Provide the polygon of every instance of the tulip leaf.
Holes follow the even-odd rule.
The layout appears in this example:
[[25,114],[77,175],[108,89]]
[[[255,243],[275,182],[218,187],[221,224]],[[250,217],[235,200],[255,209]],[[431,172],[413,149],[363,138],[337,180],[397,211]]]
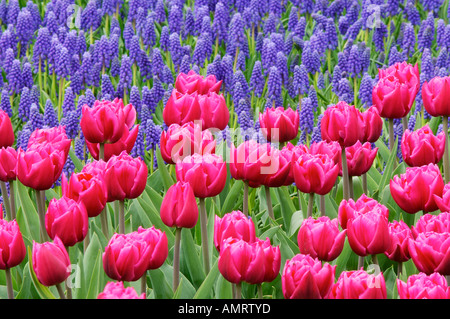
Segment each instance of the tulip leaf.
[[215,284],[220,274],[220,272],[218,268],[218,260],[216,260],[202,284],[197,290],[196,294],[194,295],[193,299],[206,299],[211,297],[212,291]]
[[292,216],[297,209],[295,207],[286,187],[282,186],[282,187],[275,188],[277,196],[278,201],[280,204],[281,213],[283,218],[284,226],[285,224],[284,229],[289,229]]
[[167,267],[167,264],[164,264],[164,265],[157,269],[153,269],[148,271],[148,275],[150,278],[151,284],[152,286],[155,299],[171,299],[173,296],[173,292],[171,282],[170,283],[168,282],[164,273],[161,268],[163,267]]
[[232,284],[222,276],[218,276],[214,291],[215,291],[215,297],[218,299],[231,299],[233,298],[232,289]]
[[387,299],[397,299],[398,297],[397,282],[397,277],[394,271],[392,266],[387,269],[388,270],[383,271],[383,275],[385,280],[387,296]]
[[103,249],[97,236],[98,235],[94,233],[84,254],[83,265],[84,274],[85,274],[84,282],[89,284],[86,288],[86,292],[85,299],[95,299],[100,291],[103,289],[103,285],[106,284],[103,280],[104,272],[102,265],[102,257]]
[[157,157],[158,171],[160,172],[161,178],[163,182],[164,188],[166,192],[174,182],[172,178],[167,169],[166,163],[164,161],[161,155],[161,153],[159,147],[157,147],[155,151],[156,157]]
[[241,189],[242,191],[244,187],[244,182],[241,180],[236,180],[233,185],[230,189],[221,208],[221,216],[222,216],[226,213],[233,211],[233,210],[236,206],[237,199],[241,193]]
[[73,149],[74,148],[70,148],[69,153],[69,155],[75,167],[76,171],[80,172],[82,170],[84,166],[80,159],[77,157]]
[[390,179],[392,178],[392,174],[394,170],[394,165],[397,165],[397,154],[398,138],[396,138],[395,142],[388,161],[387,161],[382,177],[380,181],[378,191],[379,189],[379,194],[389,183]]
[[40,224],[38,214],[35,206],[28,192],[28,188],[18,181],[17,183],[15,183],[19,199],[20,206],[17,212],[16,218],[23,235],[28,237],[33,240],[40,240]]
[[190,229],[183,228],[181,232],[180,262],[185,264],[189,274],[192,283],[197,289],[201,284],[205,277],[205,273],[203,269],[202,262],[198,249],[195,249],[198,247],[195,243],[193,239],[192,234]]

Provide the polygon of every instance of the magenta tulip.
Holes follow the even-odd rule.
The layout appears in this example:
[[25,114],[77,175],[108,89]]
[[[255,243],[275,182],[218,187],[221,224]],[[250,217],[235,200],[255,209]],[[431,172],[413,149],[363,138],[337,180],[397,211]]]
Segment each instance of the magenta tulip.
[[450,299],[450,288],[447,283],[446,277],[438,273],[433,273],[429,275],[422,273],[413,274],[408,277],[406,284],[403,280],[397,279],[397,287],[400,300],[401,299]]
[[328,299],[387,299],[387,294],[386,285],[384,277],[382,273],[376,274],[370,274],[362,269],[361,270],[343,271],[340,275],[337,281],[333,286],[328,296]]
[[147,266],[147,270],[156,269],[162,266],[168,256],[168,241],[167,236],[164,232],[159,229],[157,229],[153,226],[148,228],[143,228],[142,226],[138,226],[137,232],[131,233],[131,236],[136,236],[144,240],[147,244],[149,248],[150,252],[147,258],[148,265]]
[[[378,149],[377,147],[373,148],[369,142],[365,142],[363,145],[359,140],[355,144],[345,149],[347,159],[348,171],[348,176],[360,176],[368,172],[370,168],[371,168],[377,154]],[[339,173],[342,175],[342,172]]]
[[252,219],[246,216],[240,211],[234,211],[225,214],[222,218],[216,215],[215,214],[214,227],[214,243],[216,248],[218,252],[220,252],[222,243],[225,240],[230,237],[252,243],[256,240],[255,230],[255,226]]
[[329,293],[335,280],[336,265],[332,266],[328,263],[322,263],[319,259],[311,257],[310,255],[297,254],[292,258],[287,260],[283,269],[281,278],[283,295],[285,299],[325,299]]
[[42,285],[47,286],[51,286],[60,284],[68,278],[71,272],[71,262],[67,251],[62,241],[56,236],[52,242],[36,243],[38,242],[33,241],[32,256],[32,266],[37,278]]
[[425,109],[430,115],[435,117],[442,116],[446,117],[450,116],[450,105],[448,93],[450,89],[450,76],[446,76],[442,77],[437,76],[432,78],[432,79],[423,83],[421,92],[423,103]]
[[[24,259],[26,255],[26,249],[22,234],[16,220],[8,221],[1,218],[0,219],[0,269],[5,270],[16,266],[20,264]],[[3,213],[2,209],[0,207],[0,213]]]
[[366,111],[362,112],[362,114],[365,124],[365,139],[361,142],[366,142],[373,143],[377,141],[382,133],[383,121],[379,114],[378,109],[374,106],[370,106]]
[[446,233],[446,232],[450,233],[450,212],[442,212],[436,215],[429,214],[425,214],[419,218],[415,225],[411,226],[411,230],[414,238],[416,238],[420,233],[433,232],[442,233]]
[[393,220],[393,221],[389,223],[390,245],[384,253],[389,259],[400,263],[408,261],[410,258],[408,247],[409,238],[412,238],[412,232],[410,228],[406,223],[402,221]]
[[97,299],[145,299],[145,293],[138,295],[136,291],[133,287],[129,287],[125,288],[122,280],[117,282],[108,282],[105,286],[104,290],[98,294]]
[[0,181],[5,182],[16,180],[17,153],[15,149],[11,147],[2,147],[0,150]]
[[5,147],[10,147],[14,144],[15,138],[14,132],[11,120],[9,116],[5,111],[1,110],[0,111],[0,148]]
[[200,106],[197,92],[189,93],[184,93],[177,91],[179,90],[174,89],[167,102],[163,110],[163,120],[167,126],[174,124],[182,125],[186,123],[198,120],[201,120],[201,110]]
[[407,129],[404,133],[401,142],[401,150],[403,159],[408,166],[421,166],[431,164],[438,164],[443,157],[445,145],[445,132],[434,135],[428,124],[415,131],[411,132]]
[[290,141],[294,139],[298,135],[299,123],[299,113],[291,108],[284,109],[284,107],[274,107],[270,108],[266,108],[264,112],[259,114],[259,120],[261,131],[264,137],[270,142],[277,142],[282,143]]
[[196,92],[203,95],[213,92],[215,93],[219,93],[222,84],[222,80],[218,81],[217,80],[215,75],[209,75],[205,77],[196,73],[194,70],[190,70],[187,74],[182,72],[178,74],[175,83],[175,87],[179,92],[184,93],[192,93]]
[[68,155],[71,145],[71,139],[68,138],[64,126],[57,126],[57,127],[37,129],[31,133],[26,150],[33,150],[41,147],[42,146],[50,145],[52,149],[56,149],[64,152],[66,159]]
[[413,214],[419,211],[427,212],[431,212],[438,209],[434,195],[441,196],[444,188],[444,182],[439,167],[435,164],[428,164],[428,165],[417,167],[407,167],[404,174],[394,176],[390,181],[390,189],[392,197],[401,209],[408,213]]
[[211,92],[206,95],[198,95],[198,101],[200,106],[201,112],[202,130],[213,129],[218,131],[224,130],[227,126],[229,122],[230,117],[230,113],[227,106],[224,96],[215,92]]
[[338,225],[338,219],[331,219],[327,216],[321,216],[316,219],[312,217],[309,217],[303,221],[298,233],[297,237],[300,253],[305,254],[309,254],[312,258],[317,258],[322,261],[331,261],[336,259],[343,250],[344,243],[347,230],[340,231]]
[[185,228],[193,228],[197,223],[199,212],[194,192],[190,184],[180,181],[170,186],[165,195],[161,204],[160,213],[161,219],[165,225],[170,227]]

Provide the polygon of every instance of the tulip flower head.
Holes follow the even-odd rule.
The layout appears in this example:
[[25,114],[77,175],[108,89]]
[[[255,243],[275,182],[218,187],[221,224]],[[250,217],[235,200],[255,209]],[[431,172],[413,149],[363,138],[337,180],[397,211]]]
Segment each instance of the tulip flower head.
[[[24,241],[18,225],[16,220],[8,221],[2,218],[4,214],[2,214],[0,220],[0,252],[1,250],[0,259],[0,269],[6,269],[14,267],[20,264],[24,259],[26,255],[26,249]],[[1,208],[0,207],[0,213],[4,213]]]
[[136,291],[133,287],[129,287],[125,288],[122,280],[117,282],[108,282],[105,286],[104,290],[97,296],[97,299],[145,299],[145,293],[138,295]]
[[221,249],[222,242],[228,238],[233,238],[243,240],[250,243],[254,242],[256,239],[255,230],[255,226],[252,219],[246,216],[240,211],[234,211],[225,214],[222,218],[216,215],[214,225],[214,243],[216,248],[219,253]]
[[407,282],[397,279],[397,286],[400,299],[450,299],[450,288],[447,283],[445,276],[435,272],[429,275],[423,273],[413,274],[408,277]]
[[264,112],[259,114],[259,121],[262,132],[267,141],[272,142],[276,142],[283,143],[289,141],[293,139],[298,135],[299,121],[299,113],[291,108],[287,108],[286,110],[282,107],[273,107],[271,108],[266,108]]

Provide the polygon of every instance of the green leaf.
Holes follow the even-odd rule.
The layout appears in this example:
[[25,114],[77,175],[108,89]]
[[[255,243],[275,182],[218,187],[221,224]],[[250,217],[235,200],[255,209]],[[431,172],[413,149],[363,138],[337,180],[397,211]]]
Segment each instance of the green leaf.
[[22,235],[36,241],[40,239],[40,224],[38,214],[35,206],[28,193],[28,188],[18,181],[17,183],[15,183],[19,199],[19,207],[17,212],[16,219],[18,223],[22,233]]
[[221,216],[222,216],[226,213],[230,212],[234,209],[237,199],[244,187],[244,182],[241,180],[236,180],[233,185],[230,189],[224,202],[221,209]]
[[69,153],[69,155],[71,159],[75,166],[76,171],[80,172],[83,169],[84,165],[76,155],[74,152],[73,148],[70,148]]
[[163,183],[165,191],[167,191],[174,182],[167,169],[167,167],[161,155],[161,153],[159,147],[157,147],[155,151],[156,156],[157,158],[158,170],[160,173]]
[[384,189],[389,182],[392,177],[392,173],[394,169],[394,166],[397,161],[397,153],[398,139],[396,139],[388,161],[384,170],[382,177],[380,181],[378,190],[380,194],[383,189]]
[[220,272],[218,268],[218,260],[216,260],[216,261],[212,267],[211,267],[210,271],[201,285],[194,296],[193,299],[207,299],[211,297],[212,295],[212,289],[214,286],[220,274]]
[[157,269],[153,269],[148,271],[148,275],[150,278],[151,284],[152,286],[155,299],[170,299],[173,297],[173,293],[172,286],[167,280],[165,275],[161,268],[165,266],[164,265]]
[[87,248],[85,252],[83,261],[85,278],[84,277],[84,282],[89,284],[87,285],[85,295],[85,299],[95,299],[102,290],[103,290],[105,282],[104,278],[105,274],[102,265],[102,257],[103,249],[98,238],[96,234],[94,233]]
[[398,297],[397,282],[397,277],[394,271],[392,266],[387,269],[387,270],[383,272],[383,275],[385,280],[387,295],[387,299],[397,299]]
[[280,207],[283,219],[285,225],[284,228],[289,230],[292,217],[292,216],[297,209],[295,207],[286,187],[282,186],[282,187],[275,188],[275,189],[277,196],[278,202],[279,202],[281,207]]
[[190,229],[183,228],[181,232],[180,260],[180,262],[185,263],[186,267],[189,272],[189,276],[192,283],[197,289],[201,284],[206,276],[202,266],[202,262],[201,258],[199,254],[199,250],[195,249],[198,248],[193,239],[192,234]]

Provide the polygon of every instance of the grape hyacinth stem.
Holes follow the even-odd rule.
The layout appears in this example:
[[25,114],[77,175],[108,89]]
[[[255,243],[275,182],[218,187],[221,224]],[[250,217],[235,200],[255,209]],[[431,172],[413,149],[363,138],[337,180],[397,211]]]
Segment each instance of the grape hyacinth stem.
[[205,199],[203,198],[199,198],[200,214],[201,229],[202,247],[203,260],[204,266],[205,274],[208,274],[210,270],[209,257],[208,237],[207,230],[207,216],[205,204]]

